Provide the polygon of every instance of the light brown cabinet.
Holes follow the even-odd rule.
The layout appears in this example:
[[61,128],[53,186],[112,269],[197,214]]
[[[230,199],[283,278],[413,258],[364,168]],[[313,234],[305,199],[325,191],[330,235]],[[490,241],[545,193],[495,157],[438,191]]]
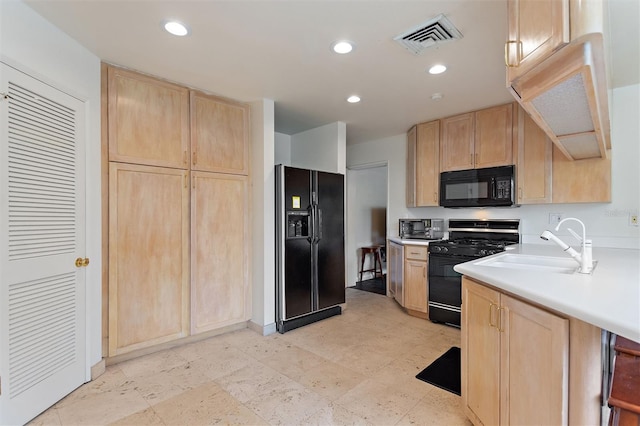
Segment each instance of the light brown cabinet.
[[109,301],[102,316],[106,331],[107,356],[114,356],[195,334],[244,323],[250,315],[249,269],[249,184],[248,141],[249,109],[247,105],[189,90],[183,87],[108,65],[103,65],[103,97],[103,123],[108,123],[103,129],[103,154],[109,153],[105,166],[106,219],[102,222],[109,226],[105,245],[109,252],[103,293]]
[[552,157],[552,197],[553,203],[611,202],[611,156],[604,158],[595,158],[570,161],[564,156],[558,148],[554,146]]
[[420,246],[406,245],[405,250],[404,277],[404,306],[408,313],[412,315],[424,318],[428,317],[428,310],[427,306],[428,294],[428,283],[427,279],[428,263],[428,252],[426,246]]
[[248,160],[249,116],[249,109],[246,104],[191,91],[191,170],[207,171],[234,174],[247,175],[249,170]]
[[524,110],[518,105],[517,110],[517,123],[515,127],[517,143],[517,165],[516,169],[517,175],[517,204],[543,204],[552,202],[552,142]]
[[439,206],[439,199],[440,121],[417,124],[409,131],[408,136],[407,179],[407,207]]
[[440,146],[440,171],[449,171],[493,167],[514,164],[513,157],[513,138],[512,134],[513,120],[513,104],[511,103],[442,119],[442,136]]
[[485,286],[466,277],[462,279],[462,339],[461,343],[462,369],[462,397],[465,413],[474,424],[568,424],[568,389],[569,321],[547,311]]
[[189,139],[189,92],[186,88],[137,73],[109,66],[108,71],[108,135],[109,161],[113,161],[188,169],[189,165],[188,159]]
[[551,1],[529,0],[509,0],[507,4],[508,22],[508,40],[505,47],[505,57],[507,64],[507,81],[512,82],[567,43],[585,34],[596,32],[603,32],[604,13],[603,0],[582,1],[578,0],[557,0]]
[[118,163],[110,163],[109,175],[109,355],[113,356],[154,345],[188,335],[189,329],[189,249],[188,245],[189,229],[189,199],[188,172],[184,170]]
[[474,113],[467,113],[451,117],[445,118],[441,120],[442,132],[440,151],[440,172],[459,170],[474,169]]
[[404,289],[403,285],[404,275],[404,246],[402,245],[388,240],[387,245],[388,250],[387,255],[388,274],[389,284],[389,296],[393,297],[402,307],[404,304]]
[[191,333],[194,334],[241,322],[249,316],[247,303],[249,294],[249,230],[248,217],[244,213],[249,209],[248,178],[244,176],[193,171],[191,178],[192,189],[191,209]]
[[522,108],[518,106],[516,131],[517,147],[517,199],[519,204],[570,203],[611,202],[611,158],[598,158],[569,161]]

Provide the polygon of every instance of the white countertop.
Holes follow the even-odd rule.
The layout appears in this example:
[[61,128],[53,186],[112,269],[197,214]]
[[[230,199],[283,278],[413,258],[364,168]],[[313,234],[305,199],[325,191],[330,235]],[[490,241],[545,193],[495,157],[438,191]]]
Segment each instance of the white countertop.
[[419,239],[402,239],[398,237],[388,237],[388,241],[389,240],[398,244],[407,245],[428,246],[430,242],[442,240],[440,239],[429,240]]
[[[593,247],[593,260],[599,262],[591,274],[566,274],[496,267],[474,264],[490,257],[486,257],[454,266],[453,270],[528,300],[640,343],[640,250]],[[554,245],[530,244],[511,245],[508,252],[544,256],[571,258],[561,248]]]

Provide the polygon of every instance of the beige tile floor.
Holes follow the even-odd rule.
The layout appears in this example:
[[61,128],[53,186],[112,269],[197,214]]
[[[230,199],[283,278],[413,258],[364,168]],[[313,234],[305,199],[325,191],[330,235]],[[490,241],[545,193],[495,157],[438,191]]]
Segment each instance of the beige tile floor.
[[263,337],[247,329],[218,336],[199,342],[145,356],[108,367],[101,377],[81,387],[32,421],[32,425],[200,425],[223,424],[264,425],[470,425],[462,413],[460,397],[415,379],[415,375],[452,346],[460,346],[460,330],[409,316],[389,297],[347,288],[347,309],[340,315],[285,333]]

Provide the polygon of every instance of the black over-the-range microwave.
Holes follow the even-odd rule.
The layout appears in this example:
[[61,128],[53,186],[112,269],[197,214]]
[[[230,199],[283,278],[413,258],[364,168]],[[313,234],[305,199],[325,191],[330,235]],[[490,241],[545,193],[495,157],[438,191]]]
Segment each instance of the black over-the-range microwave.
[[502,207],[513,206],[515,202],[514,193],[514,165],[488,168],[445,172],[440,173],[440,205],[444,207]]

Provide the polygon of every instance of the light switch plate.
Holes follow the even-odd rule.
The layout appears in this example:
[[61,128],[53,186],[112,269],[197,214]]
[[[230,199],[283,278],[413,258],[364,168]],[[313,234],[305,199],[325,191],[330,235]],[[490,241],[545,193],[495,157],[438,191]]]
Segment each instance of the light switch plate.
[[549,224],[556,226],[561,220],[562,218],[562,214],[560,213],[549,213]]

